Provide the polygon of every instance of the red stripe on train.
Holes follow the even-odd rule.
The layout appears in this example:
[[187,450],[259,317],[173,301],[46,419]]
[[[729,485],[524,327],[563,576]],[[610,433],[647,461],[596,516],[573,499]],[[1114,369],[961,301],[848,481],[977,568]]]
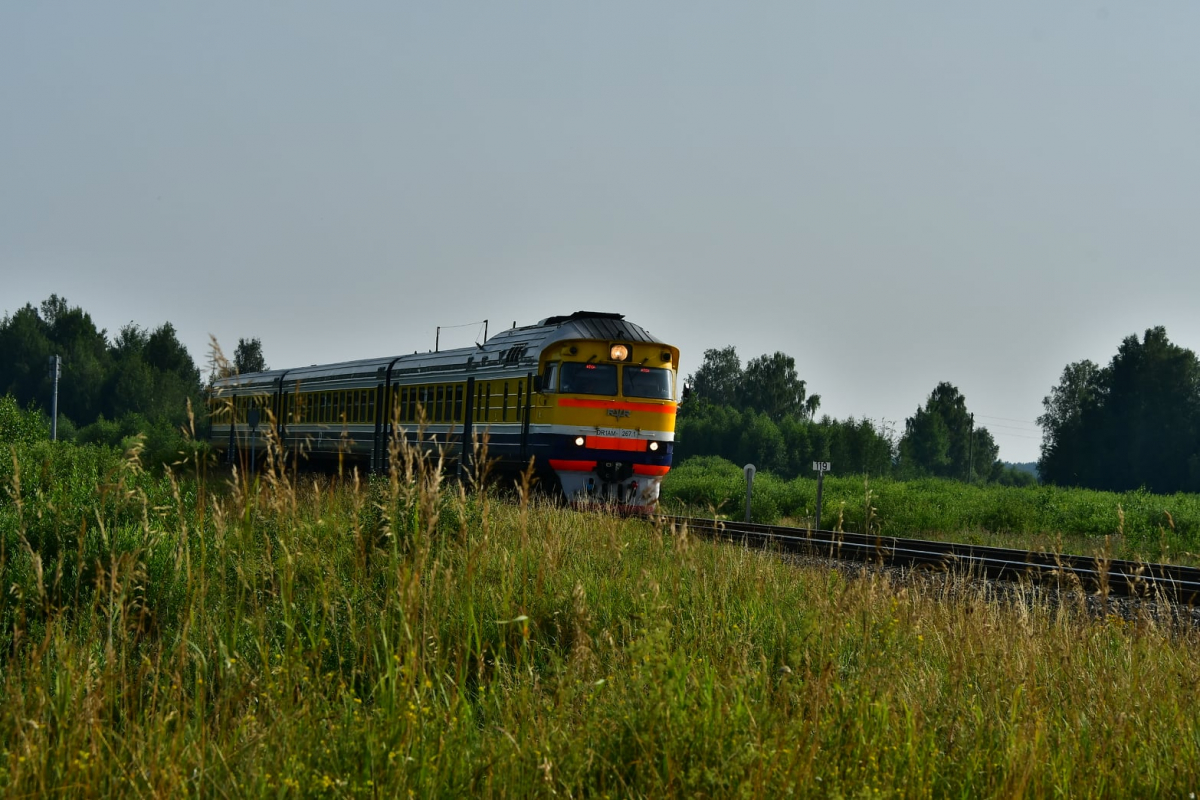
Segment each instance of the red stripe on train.
[[594,470],[597,463],[596,461],[572,460],[563,460],[551,459],[549,462],[552,469],[559,471],[586,472]]
[[642,439],[626,439],[615,437],[585,436],[585,447],[599,449],[638,452],[645,452],[648,448],[648,440]]

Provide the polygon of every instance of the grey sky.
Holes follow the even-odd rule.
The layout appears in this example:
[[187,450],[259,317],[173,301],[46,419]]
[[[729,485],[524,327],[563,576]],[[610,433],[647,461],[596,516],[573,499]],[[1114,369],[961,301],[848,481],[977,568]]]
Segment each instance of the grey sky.
[[[1110,359],[1122,337],[1161,323],[1178,344],[1200,350],[1199,271],[1192,265],[1200,243],[1200,5],[1193,3],[537,3],[8,3],[0,5],[0,314],[59,292],[113,333],[131,319],[151,327],[169,319],[200,363],[211,332],[230,352],[239,336],[260,336],[270,365],[279,367],[431,348],[435,327],[491,318],[493,329],[579,309],[620,311],[684,350],[684,371],[694,371],[705,348],[735,344],[744,359],[778,349],[793,355],[826,413],[903,422],[941,379],[955,383],[1011,461],[1037,457],[1039,404],[1069,361]],[[443,341],[468,345],[475,330],[458,328]]]

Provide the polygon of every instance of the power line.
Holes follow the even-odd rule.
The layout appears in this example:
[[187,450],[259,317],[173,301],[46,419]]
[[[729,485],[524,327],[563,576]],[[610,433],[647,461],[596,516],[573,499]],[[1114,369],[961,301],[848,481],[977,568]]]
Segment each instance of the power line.
[[1011,418],[999,417],[981,414],[976,414],[976,416],[989,419],[995,419],[1040,427],[1039,423],[1035,421],[1020,420]]
[[[1004,437],[1025,439],[1030,440],[1039,441],[1043,438],[1039,436],[1028,436],[1000,431],[997,431],[995,435]],[[989,432],[991,432],[989,428]]]

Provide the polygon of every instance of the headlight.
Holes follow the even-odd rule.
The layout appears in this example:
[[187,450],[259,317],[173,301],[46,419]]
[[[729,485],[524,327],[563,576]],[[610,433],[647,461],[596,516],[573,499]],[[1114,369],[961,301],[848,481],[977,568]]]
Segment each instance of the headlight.
[[584,446],[586,440],[584,436],[579,436],[575,438],[575,444],[580,447]]
[[659,443],[656,441],[651,441],[648,446],[650,451],[657,451],[659,448]]
[[613,344],[610,348],[610,360],[615,361],[626,361],[629,357],[629,350],[627,346],[622,344]]

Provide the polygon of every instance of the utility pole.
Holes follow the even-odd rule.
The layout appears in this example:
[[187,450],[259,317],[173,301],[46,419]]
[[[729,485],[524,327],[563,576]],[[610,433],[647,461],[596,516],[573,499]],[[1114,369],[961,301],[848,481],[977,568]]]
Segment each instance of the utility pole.
[[49,357],[49,377],[52,379],[53,385],[51,411],[51,437],[52,441],[57,441],[57,416],[58,394],[58,383],[61,376],[61,357],[57,355]]
[[968,459],[969,471],[969,483],[973,483],[973,413],[969,415],[970,420],[969,447],[969,455]]

